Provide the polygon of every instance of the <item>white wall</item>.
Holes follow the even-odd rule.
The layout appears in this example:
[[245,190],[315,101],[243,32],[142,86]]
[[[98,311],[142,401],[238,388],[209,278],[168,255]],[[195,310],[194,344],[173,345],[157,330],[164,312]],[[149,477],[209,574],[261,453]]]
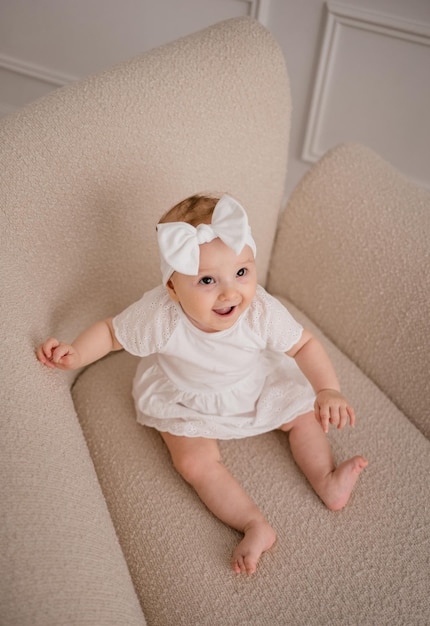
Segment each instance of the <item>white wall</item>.
[[342,0],[342,4],[317,0],[121,0],[0,0],[0,114],[5,114],[61,85],[221,20],[241,15],[255,15],[266,25],[280,43],[288,63],[294,108],[286,196],[313,162],[327,149],[339,141],[356,140],[371,146],[406,174],[424,186],[430,186],[430,0]]

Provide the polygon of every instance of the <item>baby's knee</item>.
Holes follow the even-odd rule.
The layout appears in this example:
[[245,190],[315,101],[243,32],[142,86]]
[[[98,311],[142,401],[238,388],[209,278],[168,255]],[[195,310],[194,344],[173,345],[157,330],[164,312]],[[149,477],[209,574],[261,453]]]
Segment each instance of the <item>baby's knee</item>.
[[188,483],[193,484],[201,472],[200,462],[192,455],[187,454],[181,455],[173,459],[173,463],[176,470]]
[[202,477],[206,476],[209,469],[210,463],[219,462],[214,459],[206,458],[202,455],[197,454],[183,454],[173,459],[173,463],[176,470],[184,479],[187,482],[193,485],[201,481]]

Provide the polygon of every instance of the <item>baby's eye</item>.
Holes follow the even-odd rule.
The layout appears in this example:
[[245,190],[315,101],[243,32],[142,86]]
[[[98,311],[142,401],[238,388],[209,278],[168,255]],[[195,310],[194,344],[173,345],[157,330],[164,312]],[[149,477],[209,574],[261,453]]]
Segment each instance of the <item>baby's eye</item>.
[[237,275],[238,277],[242,277],[246,275],[247,271],[247,269],[245,268],[240,268],[242,269],[238,270]]
[[200,279],[199,283],[205,285],[209,285],[214,283],[215,282],[213,278],[209,276],[205,276]]

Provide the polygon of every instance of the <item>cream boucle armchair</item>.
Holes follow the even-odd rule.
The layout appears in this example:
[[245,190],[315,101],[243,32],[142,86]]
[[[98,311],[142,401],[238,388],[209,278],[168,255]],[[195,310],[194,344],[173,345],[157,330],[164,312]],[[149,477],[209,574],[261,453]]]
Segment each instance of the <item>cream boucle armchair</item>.
[[[286,164],[290,116],[290,97],[284,60],[271,35],[253,19],[238,18],[217,25],[60,90],[1,120],[1,411],[1,567],[0,620],[5,626],[140,625],[163,626],[390,625],[430,623],[430,538],[429,293],[430,198],[367,148],[347,144],[330,151],[299,184],[278,224]],[[363,452],[370,461],[346,509],[336,514],[324,508],[293,462],[284,433],[277,432],[246,440],[222,442],[223,460],[260,505],[278,532],[278,541],[251,578],[233,576],[228,560],[238,535],[215,519],[176,473],[158,434],[136,424],[130,392],[136,359],[116,352],[77,375],[48,371],[36,361],[34,350],[39,341],[52,334],[70,339],[92,320],[116,313],[160,281],[153,228],[161,212],[194,191],[229,191],[247,207],[257,242],[260,281],[324,341],[358,415],[357,428],[329,433],[337,459]]]

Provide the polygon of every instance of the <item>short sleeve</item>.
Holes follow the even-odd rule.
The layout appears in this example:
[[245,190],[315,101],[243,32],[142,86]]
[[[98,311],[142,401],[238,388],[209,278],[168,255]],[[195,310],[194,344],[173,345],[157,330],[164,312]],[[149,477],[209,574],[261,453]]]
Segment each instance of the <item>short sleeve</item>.
[[253,329],[266,343],[267,349],[282,352],[288,352],[301,338],[303,331],[303,326],[297,322],[282,303],[265,291],[263,287],[258,286],[255,298],[251,304],[249,311],[249,321]]
[[175,303],[170,299],[164,286],[160,286],[144,294],[142,298],[127,308],[113,319],[113,326],[116,337],[126,351],[134,355],[143,357],[160,351],[169,339],[177,324],[179,316]]

